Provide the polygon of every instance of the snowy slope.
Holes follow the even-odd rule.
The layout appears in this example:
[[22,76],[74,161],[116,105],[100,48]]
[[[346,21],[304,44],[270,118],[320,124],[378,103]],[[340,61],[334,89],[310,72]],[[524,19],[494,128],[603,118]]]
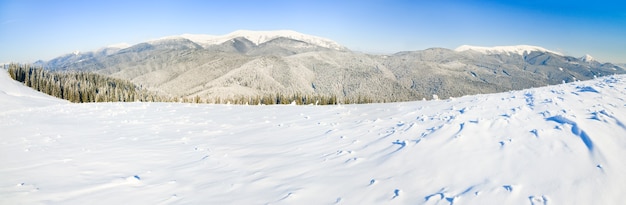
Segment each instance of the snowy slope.
[[4,69],[0,69],[0,113],[4,112],[15,111],[23,109],[31,109],[35,107],[49,105],[69,103],[67,101],[58,99],[48,95],[41,93],[23,85],[23,84],[13,80]]
[[241,37],[245,38],[258,45],[277,38],[282,37],[298,40],[322,47],[340,50],[342,50],[346,48],[331,40],[315,36],[304,34],[289,30],[265,31],[259,31],[239,30],[228,34],[219,36],[200,34],[185,34],[177,36],[170,36],[159,39],[159,40],[168,39],[185,38],[203,46],[217,45],[236,38]]
[[[623,204],[623,192],[626,186],[626,79],[623,75],[588,81],[506,93],[462,97],[451,100],[381,104],[328,106],[246,106],[155,103],[120,103],[74,104],[37,101],[18,112],[7,109],[0,110],[0,204],[367,204]],[[25,93],[3,76],[0,81],[4,93]],[[26,96],[1,94],[2,104],[27,97],[39,99],[38,94]]]
[[526,45],[506,46],[484,47],[465,45],[463,45],[456,48],[455,51],[460,52],[466,51],[470,50],[480,52],[484,54],[517,54],[522,56],[529,53],[533,51],[545,52],[554,53],[552,54],[562,55],[561,53],[552,51],[541,47],[535,46]]

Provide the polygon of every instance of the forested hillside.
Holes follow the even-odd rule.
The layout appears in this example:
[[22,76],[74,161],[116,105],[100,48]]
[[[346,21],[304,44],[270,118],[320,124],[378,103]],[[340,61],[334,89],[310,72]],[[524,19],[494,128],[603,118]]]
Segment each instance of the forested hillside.
[[316,104],[321,105],[363,103],[370,103],[374,102],[370,98],[362,96],[358,96],[354,99],[347,99],[338,100],[336,96],[332,95],[327,96],[323,95],[287,94],[278,93],[252,97],[248,96],[242,96],[227,98],[221,98],[217,97],[212,99],[204,100],[197,96],[193,97],[174,97],[162,95],[150,91],[127,80],[119,79],[91,72],[77,71],[49,71],[37,66],[14,64],[10,64],[5,67],[8,71],[10,76],[15,80],[23,83],[27,86],[39,91],[55,97],[78,103],[97,102],[132,102],[136,101],[149,102],[178,102],[201,103],[232,104],[248,104],[252,105],[263,104]]
[[53,72],[47,71],[42,68],[28,65],[10,64],[8,68],[9,75],[15,80],[21,82],[34,89],[52,96],[67,100],[71,102],[83,103],[88,102],[122,102],[145,101],[165,101],[170,99],[162,97],[139,87],[127,80],[118,79],[88,72]]

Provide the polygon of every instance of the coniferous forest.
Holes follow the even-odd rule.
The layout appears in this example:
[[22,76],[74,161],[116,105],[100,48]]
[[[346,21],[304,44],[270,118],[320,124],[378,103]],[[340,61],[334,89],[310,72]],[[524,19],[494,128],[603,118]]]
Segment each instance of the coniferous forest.
[[197,103],[234,104],[247,104],[252,105],[263,104],[267,105],[272,104],[289,104],[294,103],[300,105],[307,104],[328,105],[339,104],[372,103],[371,98],[359,96],[355,99],[351,99],[347,98],[340,100],[335,96],[297,94],[287,95],[278,93],[261,96],[242,96],[224,99],[219,98],[204,100],[198,96],[192,97],[173,97],[161,95],[138,86],[127,80],[114,78],[95,73],[76,71],[50,71],[43,68],[30,65],[10,64],[5,66],[11,78],[43,93],[72,102],[79,103],[102,102],[133,102],[137,101],[146,102],[174,102]]
[[123,102],[146,101],[162,101],[166,100],[156,94],[140,88],[131,82],[126,80],[117,79],[93,73],[85,72],[51,72],[39,67],[27,65],[9,64],[8,69],[10,77],[36,90],[58,98],[64,99],[76,103],[99,102]]

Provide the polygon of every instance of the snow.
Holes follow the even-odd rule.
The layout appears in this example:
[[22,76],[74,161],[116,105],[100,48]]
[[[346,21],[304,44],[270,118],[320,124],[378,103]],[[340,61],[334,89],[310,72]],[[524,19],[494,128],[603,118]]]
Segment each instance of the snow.
[[26,87],[22,84],[16,81],[12,80],[8,74],[5,69],[0,69],[0,113],[12,111],[18,111],[24,109],[31,109],[38,106],[46,106],[51,105],[68,103],[67,101],[61,100],[45,94],[36,91],[30,88]]
[[277,105],[273,106],[250,106],[162,103],[106,103],[74,104],[44,96],[9,80],[5,73],[0,78],[0,165],[0,204],[298,204],[609,204],[623,204],[623,191],[626,185],[626,75],[612,76],[586,81],[505,93],[470,96],[446,100],[360,105],[314,106]]
[[105,48],[111,48],[124,49],[130,47],[131,45],[127,43],[116,43],[118,44],[114,44],[106,46]]
[[591,62],[596,61],[595,58],[594,59],[591,55],[587,54],[586,55],[580,58],[583,62]]
[[527,54],[533,51],[545,52],[554,53],[552,54],[562,55],[561,53],[552,51],[541,47],[535,46],[526,45],[508,46],[483,47],[466,45],[463,45],[455,49],[455,51],[460,52],[466,51],[470,50],[480,52],[486,54],[515,54],[523,56],[525,54]]
[[200,34],[184,34],[176,36],[170,36],[162,38],[159,40],[168,39],[185,38],[203,46],[217,45],[236,38],[241,37],[245,38],[257,45],[261,44],[279,37],[284,37],[302,41],[323,47],[339,50],[344,49],[344,47],[333,41],[328,39],[305,34],[289,30],[265,31],[259,31],[239,30],[228,34],[219,36]]

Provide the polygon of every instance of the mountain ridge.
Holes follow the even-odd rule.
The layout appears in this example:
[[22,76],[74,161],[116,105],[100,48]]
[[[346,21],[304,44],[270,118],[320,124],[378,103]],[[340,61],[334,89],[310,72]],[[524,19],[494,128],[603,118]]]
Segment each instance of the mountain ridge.
[[484,47],[480,46],[462,45],[453,50],[460,52],[467,51],[471,50],[487,54],[492,54],[503,53],[523,55],[534,51],[543,52],[548,52],[563,56],[563,54],[543,48],[538,46],[526,45],[503,46]]
[[343,47],[339,49],[316,42],[314,37],[306,35],[302,37],[276,36],[282,32],[255,32],[240,31],[222,36],[207,36],[167,37],[134,45],[113,52],[87,53],[56,58],[39,64],[51,70],[85,70],[129,80],[154,91],[172,96],[189,97],[198,96],[206,100],[218,98],[246,97],[281,93],[289,95],[296,94],[335,95],[339,98],[355,99],[366,95],[377,102],[383,102],[455,97],[474,94],[501,92],[589,79],[600,76],[626,72],[622,67],[609,63],[587,62],[580,58],[567,56],[536,46],[524,46],[484,47],[466,46],[455,49],[435,48],[417,51],[406,51],[388,55],[377,55],[355,52]]
[[300,33],[295,31],[289,30],[263,31],[239,30],[223,35],[192,34],[184,34],[164,37],[154,40],[148,42],[180,38],[185,38],[205,47],[216,45],[241,37],[249,40],[257,46],[264,43],[275,39],[281,37],[289,38],[309,43],[323,47],[340,50],[346,49],[346,48],[331,40],[324,38]]

